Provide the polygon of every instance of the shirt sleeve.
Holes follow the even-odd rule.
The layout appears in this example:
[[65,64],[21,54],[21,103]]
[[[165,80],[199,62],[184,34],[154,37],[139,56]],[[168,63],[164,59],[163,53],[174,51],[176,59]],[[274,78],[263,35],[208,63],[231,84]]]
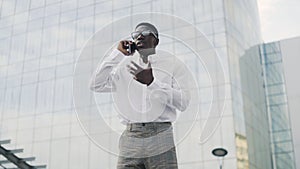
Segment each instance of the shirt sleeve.
[[104,59],[103,63],[100,66],[92,76],[91,80],[90,81],[89,86],[92,91],[99,92],[111,92],[116,91],[116,88],[114,82],[115,78],[118,78],[118,76],[116,72],[117,68],[117,67],[121,61],[125,58],[125,55],[118,50],[116,49],[114,49],[110,55]]
[[182,112],[183,111],[185,111],[189,104],[191,98],[190,93],[189,80],[190,80],[188,75],[187,73],[187,69],[183,66],[185,65],[182,65],[176,68],[175,67],[174,73],[172,79],[172,83],[170,84],[164,83],[160,81],[156,78],[154,76],[154,79],[152,83],[148,86],[148,90],[150,90],[150,92],[158,92],[159,98],[160,101],[164,103],[168,106],[172,108],[177,109]]

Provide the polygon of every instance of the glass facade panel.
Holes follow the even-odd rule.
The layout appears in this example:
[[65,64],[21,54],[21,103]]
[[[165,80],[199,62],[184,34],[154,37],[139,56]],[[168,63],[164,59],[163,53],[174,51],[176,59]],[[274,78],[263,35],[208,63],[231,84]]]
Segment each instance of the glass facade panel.
[[[75,20],[77,15],[77,11],[75,10],[68,11],[64,10],[63,10],[60,17],[60,22],[62,23],[66,22],[73,21]],[[65,2],[69,2],[67,1],[62,1]],[[64,9],[63,6],[62,9]]]
[[[53,27],[50,27],[43,30],[43,35],[42,52],[42,56],[47,56],[57,54],[57,50],[58,44],[57,46],[58,41],[59,37],[58,39],[59,27],[57,26]],[[49,61],[53,60],[54,59],[49,59]]]
[[45,6],[45,11],[44,15],[46,16],[55,15],[60,13],[60,9],[61,3],[56,3],[58,4],[53,4]]
[[11,33],[11,27],[9,26],[10,27],[6,27],[0,28],[0,34],[1,32],[0,38],[3,39],[9,37]]
[[[70,141],[67,139],[56,139],[58,140],[53,140],[51,143],[51,152],[57,154],[57,155],[52,157],[49,162],[51,167],[54,168],[69,168],[69,160],[68,155],[69,157]],[[61,151],[61,150],[65,150],[66,151]],[[63,160],[63,164],[62,162]]]
[[[25,61],[24,64],[23,69],[23,73],[34,72],[38,72],[39,70],[39,60],[31,60],[29,61]],[[25,78],[24,80],[26,80]]]
[[[40,30],[35,30],[37,31],[32,31],[28,32],[27,37],[27,42],[25,58],[27,60],[40,57],[41,51],[42,35],[42,31]],[[43,21],[41,20],[40,20],[38,21]]]
[[35,8],[43,7],[45,5],[45,1],[47,0],[31,0],[30,3],[31,1],[30,5],[30,9],[31,7],[32,9]]
[[263,68],[264,68],[265,80],[265,90],[267,97],[266,96],[268,115],[269,113],[269,118],[271,138],[271,142],[273,161],[273,165],[276,166],[276,169],[295,169],[294,155],[293,144],[290,125],[289,112],[286,93],[285,88],[285,81],[284,76],[282,59],[279,42],[273,42],[275,43],[263,44],[261,48]]
[[55,74],[56,70],[55,67],[49,67],[51,68],[40,69],[39,72],[40,76],[39,74],[39,80],[42,82],[47,80],[51,80],[55,79],[55,76],[56,72]]
[[38,85],[37,101],[36,112],[38,113],[51,112],[53,109],[54,91],[54,81],[42,81],[44,82],[39,82]]
[[43,19],[35,19],[37,20],[28,21],[27,23],[28,25],[27,30],[32,31],[38,30],[42,29],[43,23],[44,22]]
[[[69,144],[70,148],[69,155],[69,168],[76,169],[81,169],[87,167],[89,162],[88,157],[89,159],[88,152],[88,146],[90,143],[88,139],[89,138],[82,136],[84,137],[80,137],[74,138],[72,139]],[[79,145],[87,145],[85,146],[77,146]]]
[[6,66],[7,66],[9,59],[9,46],[11,39],[9,38],[3,38],[5,39],[0,39],[0,63],[1,67]]
[[10,54],[10,58],[9,62],[11,63],[15,63],[19,61],[22,61],[24,57],[24,55],[26,44],[26,35],[24,34],[19,34],[21,35],[17,35],[12,37],[12,41],[11,48],[15,50],[11,50]]
[[14,87],[6,88],[5,97],[5,99],[3,105],[4,108],[2,112],[4,117],[5,117],[4,119],[8,118],[17,117],[19,111],[21,87],[20,86],[18,87]]
[[30,10],[29,16],[29,20],[33,20],[43,18],[44,16],[44,12],[45,8],[36,8],[38,9],[34,9]]
[[72,86],[72,79],[71,77],[68,77],[64,78],[56,79],[55,86],[55,91],[54,96],[55,94],[54,101],[54,111],[57,111],[67,109],[71,109],[73,105],[72,92],[72,88],[69,87]]
[[7,1],[2,1],[1,6],[2,7],[1,10],[1,17],[10,16],[8,15],[13,15],[15,10],[15,5],[16,1],[11,1],[5,0]]
[[56,15],[51,15],[47,17],[45,17],[44,21],[43,26],[48,27],[55,26],[59,24],[60,15],[58,14],[54,14]]
[[[63,0],[65,1],[61,1],[61,10],[62,14],[64,12],[68,12],[72,10],[76,10],[77,8],[77,1],[75,0]],[[61,0],[57,0],[55,1],[59,1]]]
[[[69,52],[73,50],[75,47],[75,36],[76,30],[75,32],[76,26],[77,25],[73,22],[66,22],[62,24],[60,24],[59,36],[58,49],[59,54],[60,53],[65,52]],[[63,56],[62,58],[64,58]]]
[[33,83],[37,83],[38,81],[38,72],[36,71],[37,72],[32,72],[24,73],[23,76],[22,81],[22,85],[30,84]]
[[18,13],[23,12],[27,12],[29,8],[30,2],[30,0],[24,0],[20,1],[16,1],[16,11],[14,12]]
[[22,88],[20,102],[20,110],[23,110],[19,112],[21,116],[24,115],[33,115],[35,113],[36,99],[36,94],[37,84],[35,83],[36,84],[23,85]]

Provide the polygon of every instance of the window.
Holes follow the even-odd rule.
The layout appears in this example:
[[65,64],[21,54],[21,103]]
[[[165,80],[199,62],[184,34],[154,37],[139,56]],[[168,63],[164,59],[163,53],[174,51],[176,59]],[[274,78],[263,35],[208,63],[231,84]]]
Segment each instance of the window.
[[33,114],[35,113],[36,99],[36,92],[37,84],[31,84],[27,85],[24,85],[23,84],[21,93],[20,108],[20,114],[25,115]]
[[24,55],[26,44],[26,36],[25,34],[22,34],[14,36],[12,38],[12,43],[10,57],[10,63],[14,63],[18,61],[22,61],[24,57]]
[[37,113],[50,112],[52,111],[53,104],[54,86],[54,81],[44,81],[46,82],[42,82],[38,83],[37,103],[37,107],[36,111]]
[[73,82],[72,77],[69,77],[65,78],[57,79],[55,85],[55,98],[54,109],[55,111],[65,109],[71,109],[72,105],[73,107],[72,103],[73,99],[72,98],[72,84]]

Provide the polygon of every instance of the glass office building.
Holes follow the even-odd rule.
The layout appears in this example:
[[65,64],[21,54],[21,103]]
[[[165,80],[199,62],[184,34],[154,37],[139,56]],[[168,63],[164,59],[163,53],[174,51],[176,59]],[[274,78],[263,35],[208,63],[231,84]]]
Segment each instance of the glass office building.
[[[298,55],[300,51],[299,45],[300,47],[300,37],[292,37],[294,38],[285,39],[278,42],[276,43],[279,43],[280,50],[282,58],[282,64],[284,72],[285,91],[287,99],[288,107],[288,111],[289,115],[288,116],[290,120],[290,124],[292,136],[293,144],[293,149],[295,158],[294,159],[295,163],[295,168],[299,168],[300,164],[300,149],[299,144],[300,136],[299,132],[297,132],[299,128],[298,124],[299,115],[298,111],[300,107],[299,103],[300,97],[299,98],[300,93],[299,84],[300,86],[299,78],[298,78],[299,66],[298,67],[299,59]],[[293,157],[292,153],[290,157]]]
[[[254,166],[265,166],[262,168],[272,168],[270,163],[271,159],[270,153],[271,153],[269,145],[270,139],[269,139],[268,116],[266,108],[265,94],[263,86],[264,85],[263,72],[259,50],[260,45],[252,47],[246,51],[242,57],[240,57],[240,67],[242,96],[245,124],[246,134],[246,138],[248,145],[249,162]],[[267,159],[268,163],[265,162]]]
[[[32,155],[37,157],[36,163],[47,164],[48,168],[77,169],[115,168],[117,161],[117,156],[104,150],[87,136],[78,120],[73,99],[73,88],[74,72],[80,55],[87,42],[93,35],[113,21],[143,13],[157,13],[180,17],[203,32],[217,52],[222,65],[222,72],[219,67],[215,67],[214,61],[206,63],[208,68],[214,68],[210,75],[215,79],[224,79],[212,84],[203,69],[203,65],[199,65],[191,59],[194,53],[182,47],[180,43],[171,40],[163,35],[160,40],[161,46],[176,54],[191,70],[196,78],[199,85],[195,90],[200,95],[200,116],[191,121],[179,122],[175,124],[175,134],[181,133],[180,128],[195,121],[192,129],[177,147],[178,160],[180,168],[218,168],[219,160],[210,153],[215,147],[225,147],[229,153],[224,159],[224,168],[251,169],[272,168],[271,152],[269,133],[268,118],[265,108],[265,98],[262,86],[263,81],[259,50],[256,46],[261,43],[260,27],[256,0],[236,0],[193,0],[189,1],[171,0],[143,0],[139,1],[111,0],[1,0],[0,37],[0,139],[11,139],[14,146],[24,148],[24,155]],[[106,106],[103,114],[110,114],[112,102],[108,95],[101,95],[105,100],[99,104]],[[81,62],[94,68],[97,64],[94,56]],[[117,126],[115,116],[110,116],[107,123]],[[133,29],[136,24],[136,20],[132,20],[125,25]],[[91,105],[83,108],[88,113],[97,106]],[[110,146],[114,147],[117,140],[110,140]],[[158,29],[166,32],[176,28],[169,30],[159,29],[164,26],[157,24]],[[93,70],[86,66],[88,74],[92,74]],[[192,40],[197,36],[187,37],[183,40]],[[117,33],[119,29],[113,29],[112,36]],[[210,112],[211,104],[214,108]],[[211,98],[212,89],[214,98]]]
[[262,64],[264,68],[265,86],[267,108],[269,116],[270,133],[271,141],[273,164],[274,168],[279,169],[288,168],[295,169],[295,161],[293,140],[290,121],[290,112],[287,97],[285,77],[283,62],[283,54],[281,50],[281,42],[274,42],[261,45],[262,60]]

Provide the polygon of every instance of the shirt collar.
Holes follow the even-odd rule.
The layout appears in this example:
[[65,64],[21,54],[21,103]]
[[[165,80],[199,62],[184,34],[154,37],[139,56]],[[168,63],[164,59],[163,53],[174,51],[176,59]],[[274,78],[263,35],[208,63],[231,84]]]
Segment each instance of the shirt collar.
[[[153,54],[153,55],[148,56],[148,59],[151,64],[156,63],[158,58],[157,54]],[[138,61],[140,62],[141,61],[142,63],[142,59],[138,53],[137,54],[136,56]]]

